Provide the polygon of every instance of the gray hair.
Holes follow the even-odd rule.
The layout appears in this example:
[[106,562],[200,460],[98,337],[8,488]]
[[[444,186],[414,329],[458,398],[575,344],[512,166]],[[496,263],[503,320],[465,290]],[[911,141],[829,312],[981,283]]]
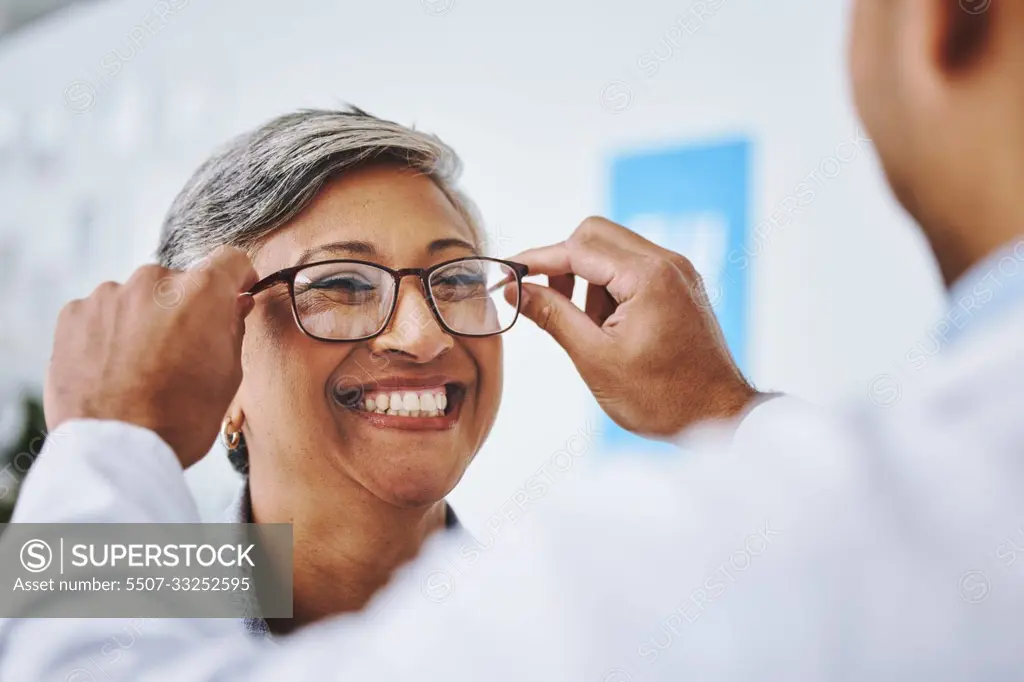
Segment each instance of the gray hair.
[[286,223],[305,208],[328,180],[346,171],[373,163],[390,163],[430,176],[470,225],[480,249],[485,249],[479,215],[473,203],[456,187],[462,164],[453,150],[436,137],[371,115],[355,107],[341,110],[304,110],[278,117],[255,130],[234,139],[200,166],[173,202],[163,224],[157,258],[162,265],[180,269],[188,267],[219,246],[228,244],[252,252],[261,239]]

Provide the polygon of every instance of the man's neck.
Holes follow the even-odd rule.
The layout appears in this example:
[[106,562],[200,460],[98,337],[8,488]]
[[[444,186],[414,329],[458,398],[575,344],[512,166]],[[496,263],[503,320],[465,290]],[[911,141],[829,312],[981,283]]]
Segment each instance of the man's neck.
[[987,215],[976,214],[963,228],[932,224],[925,229],[925,234],[931,246],[947,289],[953,286],[967,271],[1007,244],[1020,239],[1024,233],[1024,211],[1016,210],[997,215],[992,212]]
[[288,632],[325,617],[342,613],[361,610],[376,592],[388,582],[395,570],[415,556],[428,536],[445,526],[447,506],[444,500],[419,508],[401,509],[385,502],[355,484],[323,494],[292,494],[274,489],[263,490],[257,482],[251,489],[253,520],[260,523],[293,523],[293,590],[294,618],[269,620],[268,624],[275,633]]

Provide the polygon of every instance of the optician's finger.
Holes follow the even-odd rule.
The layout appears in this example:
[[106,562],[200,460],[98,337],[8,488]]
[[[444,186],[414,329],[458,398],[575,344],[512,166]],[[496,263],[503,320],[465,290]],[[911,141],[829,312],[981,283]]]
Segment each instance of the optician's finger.
[[581,310],[573,304],[571,300],[552,288],[530,283],[524,283],[521,305],[521,312],[552,336],[567,352],[578,368],[582,369],[589,362],[598,361],[599,352],[607,340],[602,330]]
[[642,273],[643,256],[610,243],[599,238],[582,240],[574,240],[526,251],[513,258],[529,266],[531,274],[545,274],[549,276],[568,275],[578,275],[593,284],[605,287],[617,301],[622,302],[634,295],[637,281]]
[[548,277],[548,286],[560,293],[568,299],[572,299],[575,287],[576,279],[575,275],[568,274],[566,275],[552,275]]
[[601,287],[593,284],[588,284],[586,298],[586,304],[585,311],[588,317],[596,324],[601,327],[611,314],[615,312],[618,304],[605,287]]
[[529,266],[530,275],[545,274],[549,276],[568,275],[575,274],[570,263],[569,254],[563,241],[552,245],[530,249],[511,257],[511,260],[522,263]]
[[604,218],[592,217],[583,221],[569,241],[579,240],[584,241],[590,240],[601,241],[614,245],[622,249],[639,254],[661,257],[667,256],[670,252],[627,228]]
[[227,289],[223,293],[234,295],[247,291],[258,281],[258,276],[247,254],[240,249],[229,246],[221,246],[216,249],[205,259],[189,270],[197,270],[217,275]]

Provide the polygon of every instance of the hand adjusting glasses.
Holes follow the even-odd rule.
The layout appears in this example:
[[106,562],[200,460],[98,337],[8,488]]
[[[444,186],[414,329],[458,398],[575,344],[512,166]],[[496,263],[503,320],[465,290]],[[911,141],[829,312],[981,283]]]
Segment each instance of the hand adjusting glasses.
[[308,337],[329,342],[347,342],[368,340],[382,333],[388,326],[395,312],[401,280],[409,275],[420,278],[427,302],[438,324],[449,334],[468,337],[485,337],[503,333],[513,326],[519,313],[523,277],[528,274],[528,265],[484,257],[471,256],[443,262],[427,268],[410,268],[394,270],[378,264],[359,260],[328,260],[286,268],[263,278],[246,293],[252,296],[279,283],[288,285],[295,322]]

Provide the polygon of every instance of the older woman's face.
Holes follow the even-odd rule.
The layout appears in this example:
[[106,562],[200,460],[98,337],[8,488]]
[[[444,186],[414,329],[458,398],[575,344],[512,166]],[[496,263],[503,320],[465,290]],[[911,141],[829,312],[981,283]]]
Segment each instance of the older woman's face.
[[[364,342],[330,343],[307,338],[294,322],[287,286],[277,286],[256,296],[257,306],[247,319],[243,353],[244,378],[234,405],[244,416],[253,482],[312,493],[353,484],[396,506],[412,507],[440,500],[454,487],[491,429],[499,405],[502,381],[502,347],[499,337],[469,338],[451,336],[440,327],[430,311],[419,279],[410,276],[401,281],[393,319],[381,335]],[[261,277],[298,263],[343,258],[375,262],[393,268],[424,268],[443,261],[475,254],[476,238],[465,220],[430,178],[390,166],[374,166],[351,172],[328,184],[299,216],[264,240],[253,263]],[[343,389],[362,388],[366,397],[414,394],[426,407],[447,399],[446,416],[439,418],[370,415],[364,406],[348,403]]]

